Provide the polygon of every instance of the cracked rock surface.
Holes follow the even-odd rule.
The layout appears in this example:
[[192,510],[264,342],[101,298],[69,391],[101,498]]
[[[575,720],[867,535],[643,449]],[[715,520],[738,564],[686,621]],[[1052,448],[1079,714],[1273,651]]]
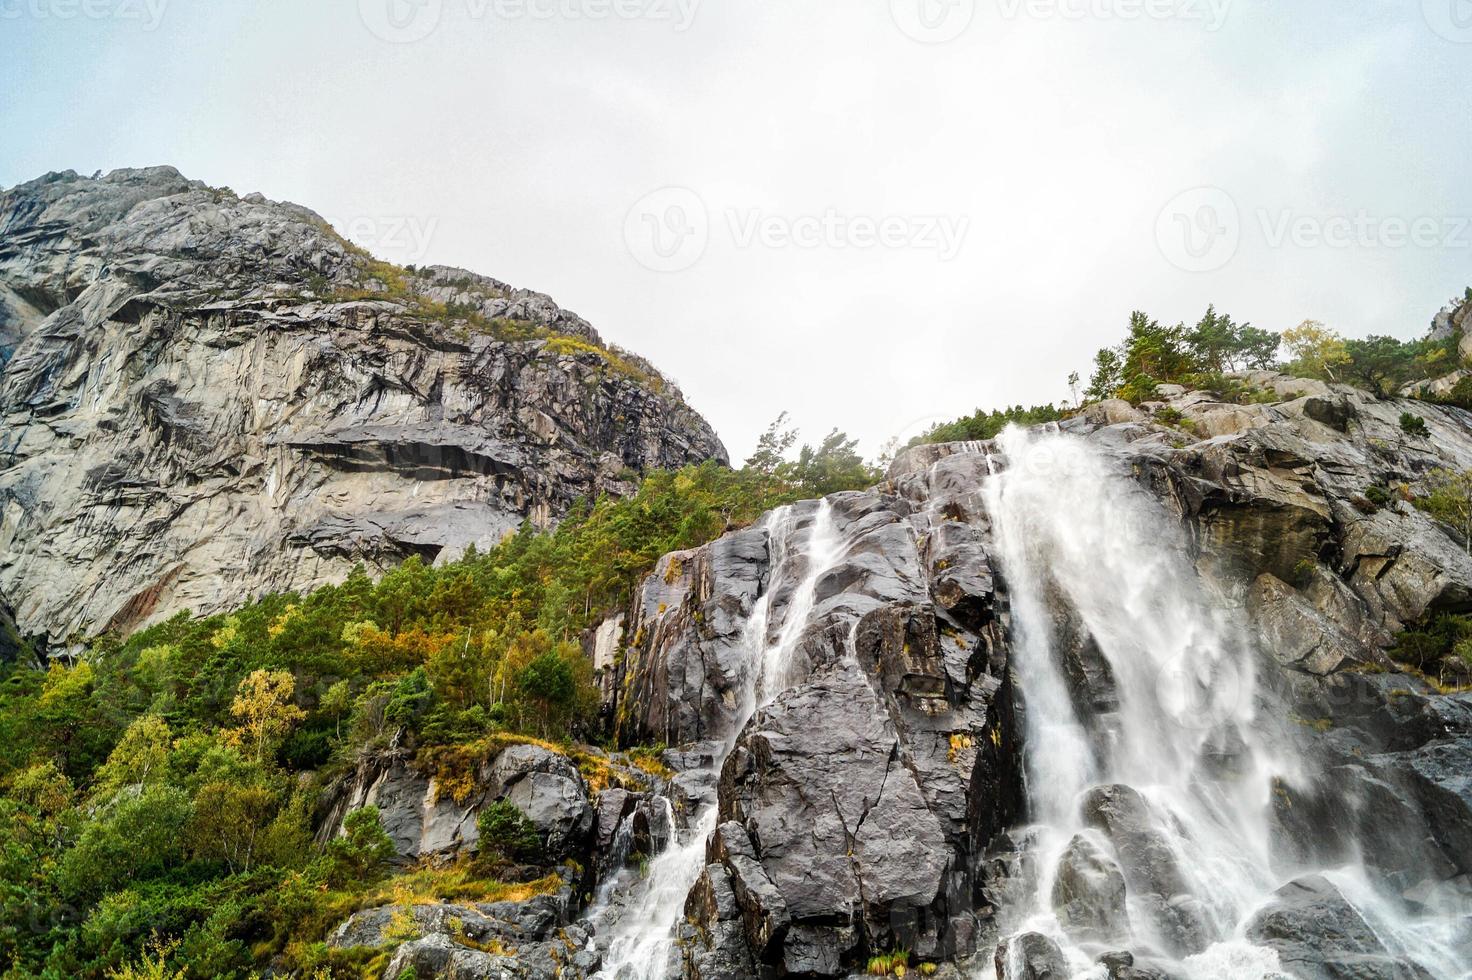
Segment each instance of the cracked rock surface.
[[21,633],[59,646],[72,636],[131,629],[179,611],[215,612],[267,591],[303,589],[343,578],[357,562],[379,570],[416,554],[430,561],[493,544],[527,518],[550,525],[579,494],[631,492],[638,472],[726,456],[712,429],[646,361],[605,347],[592,327],[545,296],[446,266],[406,273],[370,259],[306,208],[205,186],[165,166],[88,178],[60,172],[0,193],[0,598]]
[[[899,455],[881,487],[828,498],[839,555],[820,576],[792,647],[789,683],[741,728],[715,787],[691,786],[686,796],[719,799],[719,824],[708,842],[705,869],[689,895],[685,976],[844,975],[863,969],[867,956],[903,945],[920,962],[1015,956],[1035,976],[1065,976],[1057,951],[1043,936],[1005,936],[994,912],[1034,870],[1017,864],[1015,835],[1026,834],[1019,779],[1025,695],[1013,678],[1007,584],[995,563],[983,488],[998,447],[984,442],[919,446]],[[1227,405],[1211,393],[1164,387],[1158,404],[1097,404],[1061,428],[1108,447],[1183,528],[1202,579],[1257,636],[1265,723],[1291,731],[1311,765],[1300,781],[1277,789],[1278,848],[1286,867],[1363,852],[1376,874],[1411,907],[1467,880],[1472,803],[1466,776],[1472,744],[1472,694],[1445,692],[1396,666],[1386,654],[1397,632],[1429,615],[1472,609],[1472,563],[1465,540],[1408,501],[1434,470],[1472,468],[1472,413],[1263,372],[1242,379],[1271,396]],[[772,568],[774,555],[792,554],[819,511],[811,502],[796,505],[792,522],[769,521],[662,560],[625,612],[628,648],[604,677],[605,696],[623,742],[681,744],[716,737],[740,717],[741,678],[751,639],[744,629],[762,596],[778,611],[794,603],[792,573]],[[1126,942],[1130,928],[1126,899],[1171,913],[1171,943],[1184,952],[1202,946],[1201,910],[1177,902],[1176,868],[1142,826],[1129,788],[1102,786],[1090,798],[1092,831],[1076,840],[1051,898],[1071,926],[1098,943]],[[1118,704],[1112,674],[1077,617],[1054,597],[1068,692],[1084,719],[1106,733]],[[1336,933],[1293,940],[1313,956],[1365,956]],[[1156,976],[1149,950],[1117,953],[1119,976]],[[1401,430],[1404,411],[1425,418],[1427,438]]]

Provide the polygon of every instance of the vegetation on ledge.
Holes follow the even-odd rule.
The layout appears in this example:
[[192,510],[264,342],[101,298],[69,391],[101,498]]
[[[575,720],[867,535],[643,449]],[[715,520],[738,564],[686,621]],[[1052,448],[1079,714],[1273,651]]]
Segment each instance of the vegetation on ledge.
[[[1136,405],[1159,398],[1160,385],[1171,384],[1214,392],[1222,401],[1245,404],[1276,401],[1278,396],[1252,387],[1235,374],[1255,370],[1277,370],[1295,376],[1358,386],[1380,397],[1392,397],[1405,388],[1450,373],[1460,367],[1460,332],[1441,338],[1406,342],[1382,335],[1349,340],[1313,320],[1280,334],[1235,321],[1211,306],[1193,328],[1182,323],[1167,327],[1143,312],[1132,312],[1126,336],[1119,344],[1097,351],[1089,383],[1080,396],[1077,373],[1068,378],[1077,406],[1118,397]],[[937,425],[912,440],[910,444],[992,439],[1008,424],[1031,425],[1064,419],[1077,409],[1050,404],[1029,407],[1013,406],[1001,411],[978,409],[971,415]],[[1472,410],[1472,377],[1462,378],[1444,394],[1416,393],[1423,400]],[[1409,435],[1422,431],[1412,417],[1407,417]],[[1286,349],[1289,360],[1279,361],[1279,352]]]
[[[396,893],[511,895],[516,887],[496,881],[501,862],[535,850],[524,824],[502,807],[485,813],[486,852],[456,868],[388,876],[391,845],[371,807],[352,814],[344,835],[322,849],[314,841],[313,815],[326,782],[369,750],[392,743],[410,748],[451,794],[474,764],[508,742],[537,741],[563,748],[598,787],[609,782],[594,757],[571,743],[600,739],[590,667],[578,641],[583,631],[628,601],[637,583],[664,553],[698,546],[793,499],[870,485],[877,478],[841,432],[785,458],[797,435],[777,425],[747,468],[734,470],[712,463],[648,475],[635,496],[578,504],[551,533],[526,527],[494,548],[437,568],[413,558],[375,582],[363,571],[306,595],[271,595],[226,615],[174,618],[125,638],[106,638],[77,663],[41,670],[14,662],[0,676],[0,955],[9,975],[247,977],[269,963],[306,975],[355,976],[368,965],[319,941],[355,908],[397,900]],[[658,759],[645,753],[634,762],[657,771]]]

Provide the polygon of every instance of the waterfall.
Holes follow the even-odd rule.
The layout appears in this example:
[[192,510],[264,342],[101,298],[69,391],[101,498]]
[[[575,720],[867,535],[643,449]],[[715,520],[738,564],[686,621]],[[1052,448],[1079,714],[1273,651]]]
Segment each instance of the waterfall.
[[[603,887],[588,917],[609,932],[599,976],[611,980],[664,980],[673,964],[675,930],[684,913],[686,897],[705,865],[706,842],[717,825],[718,809],[713,786],[740,733],[758,709],[770,703],[792,683],[790,657],[813,608],[818,578],[836,563],[843,549],[828,500],[819,503],[806,529],[800,529],[799,511],[790,505],[773,511],[764,520],[769,542],[769,578],[766,590],[756,601],[744,626],[742,646],[746,654],[741,680],[739,707],[730,730],[718,733],[720,748],[706,774],[713,798],[704,800],[686,828],[676,831],[669,846],[650,861],[643,876],[618,875]],[[785,608],[772,609],[775,597],[790,596]]]
[[[1271,863],[1273,779],[1292,775],[1299,756],[1292,746],[1263,733],[1251,641],[1198,576],[1184,531],[1108,452],[1077,436],[1010,428],[997,440],[1006,465],[987,481],[984,496],[1012,608],[1013,664],[1023,701],[1024,767],[1031,825],[1018,835],[1035,871],[998,911],[1003,936],[1036,932],[1056,942],[1075,977],[1103,977],[1093,957],[1103,950],[1147,950],[1170,974],[1194,980],[1260,980],[1285,976],[1274,950],[1253,946],[1242,937],[1249,919],[1291,875]],[[1363,882],[1362,868],[1325,869],[1394,951],[1419,957],[1435,976],[1448,976],[1433,934],[1409,932]],[[1011,945],[1004,970],[1010,980],[1025,974]],[[1079,670],[1092,671],[1088,685],[1078,682]]]

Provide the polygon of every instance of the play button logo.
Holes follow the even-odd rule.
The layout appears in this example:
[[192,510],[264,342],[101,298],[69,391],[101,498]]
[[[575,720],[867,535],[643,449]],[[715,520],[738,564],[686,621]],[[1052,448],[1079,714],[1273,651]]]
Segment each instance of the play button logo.
[[372,34],[385,41],[392,43],[411,43],[429,36],[439,25],[443,8],[443,0],[358,0],[360,19]]

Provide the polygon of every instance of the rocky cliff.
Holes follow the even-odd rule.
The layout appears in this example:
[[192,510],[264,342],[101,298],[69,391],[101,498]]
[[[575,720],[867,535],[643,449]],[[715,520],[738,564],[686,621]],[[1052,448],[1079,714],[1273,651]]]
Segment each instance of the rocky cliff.
[[[1472,469],[1472,413],[1410,401],[1380,400],[1356,389],[1260,372],[1238,380],[1256,394],[1247,404],[1167,385],[1155,404],[1097,403],[1046,438],[1082,442],[1119,484],[1092,484],[1058,442],[1018,459],[995,441],[919,446],[899,456],[882,486],[791,506],[700,548],[664,556],[633,602],[593,640],[615,729],[624,743],[668,743],[669,782],[627,779],[596,793],[565,771],[557,793],[525,807],[553,841],[595,810],[594,830],[579,830],[572,852],[599,880],[590,909],[559,905],[565,950],[545,967],[546,927],[521,960],[492,959],[432,920],[455,909],[424,910],[426,935],[403,954],[432,975],[660,977],[846,976],[898,948],[947,974],[1047,979],[1081,975],[1137,980],[1201,977],[1459,977],[1472,967],[1472,702],[1465,663],[1428,664],[1444,683],[1407,669],[1387,655],[1397,634],[1435,614],[1472,612],[1472,561],[1465,538],[1409,502],[1434,471]],[[1231,867],[1203,880],[1195,872],[1224,844],[1183,814],[1162,814],[1159,788],[1102,782],[1070,801],[1084,829],[1057,851],[1040,848],[1048,787],[1029,780],[1029,757],[1076,765],[1062,732],[1038,735],[1049,696],[1028,656],[1023,611],[1048,634],[1067,709],[1079,718],[1086,756],[1128,739],[1131,683],[1156,693],[1179,678],[1150,672],[1132,681],[1098,618],[1059,575],[1043,590],[1044,608],[1006,564],[997,480],[1019,468],[1041,469],[1041,485],[1141,496],[1134,518],[1092,530],[1097,546],[1132,537],[1143,581],[1162,591],[1179,579],[1217,612],[1184,624],[1167,603],[1110,611],[1141,659],[1153,642],[1184,643],[1183,677],[1202,681],[1201,697],[1145,747],[1147,771],[1185,759],[1188,794],[1210,821],[1238,806],[1261,835],[1256,893],[1235,894]],[[406,856],[459,845],[467,811],[430,804],[422,775],[363,772],[345,802],[377,799]],[[1086,552],[1075,576],[1130,576],[1131,569]],[[487,759],[478,798],[503,797],[500,758]],[[526,910],[471,909],[510,930]],[[1245,675],[1210,673],[1213,655],[1249,665]],[[1423,418],[1425,433],[1402,427],[1403,412]],[[1045,907],[1018,918],[1039,890]],[[1059,522],[1095,520],[1082,509]]]
[[[670,926],[679,941],[645,956],[634,976],[846,975],[880,952],[904,947],[915,960],[950,961],[997,949],[997,977],[1062,977],[1082,968],[1039,932],[1013,937],[1005,909],[1039,880],[1025,825],[1040,818],[1023,785],[1028,702],[1043,695],[1019,679],[1012,584],[999,567],[991,485],[1014,461],[992,442],[919,446],[898,458],[883,486],[799,507],[694,551],[667,556],[626,615],[626,646],[607,687],[624,740],[701,744],[703,753],[670,756],[683,769],[670,793],[704,850],[692,864],[687,903]],[[1255,737],[1291,747],[1295,765],[1272,783],[1270,880],[1289,882],[1276,894],[1215,920],[1222,895],[1195,895],[1148,803],[1128,786],[1100,786],[1082,804],[1092,828],[1066,851],[1052,895],[1066,935],[1101,954],[1118,944],[1101,967],[1110,977],[1179,977],[1183,958],[1241,931],[1298,976],[1429,976],[1410,956],[1433,949],[1472,968],[1468,843],[1472,828],[1472,703],[1463,662],[1439,665],[1445,688],[1392,662],[1386,652],[1401,629],[1440,613],[1472,611],[1472,562],[1465,539],[1408,502],[1432,471],[1472,469],[1472,414],[1417,402],[1376,399],[1356,389],[1259,372],[1239,380],[1257,393],[1249,405],[1167,385],[1156,404],[1101,403],[1061,426],[1062,438],[1086,439],[1145,490],[1171,529],[1159,546],[1180,549],[1225,619],[1244,623],[1257,672]],[[1072,602],[1056,592],[1049,601],[1066,693],[1098,747],[1119,737],[1122,684]],[[1377,895],[1398,915],[1430,917],[1444,931],[1419,950],[1379,938],[1335,884],[1307,872],[1362,858]],[[1219,772],[1247,764],[1239,732],[1192,763]],[[1424,434],[1402,427],[1405,412],[1425,419]]]
[[579,495],[628,492],[643,470],[726,456],[719,439],[673,385],[644,360],[605,345],[591,326],[544,296],[455,268],[403,270],[372,260],[306,208],[205,186],[163,166],[90,178],[55,173],[0,194],[0,606],[11,611],[18,631],[54,643],[111,629],[127,630],[180,610],[217,611],[267,591],[306,588],[343,577],[358,562],[378,569],[415,554],[432,561],[494,542],[527,518],[547,526]]

